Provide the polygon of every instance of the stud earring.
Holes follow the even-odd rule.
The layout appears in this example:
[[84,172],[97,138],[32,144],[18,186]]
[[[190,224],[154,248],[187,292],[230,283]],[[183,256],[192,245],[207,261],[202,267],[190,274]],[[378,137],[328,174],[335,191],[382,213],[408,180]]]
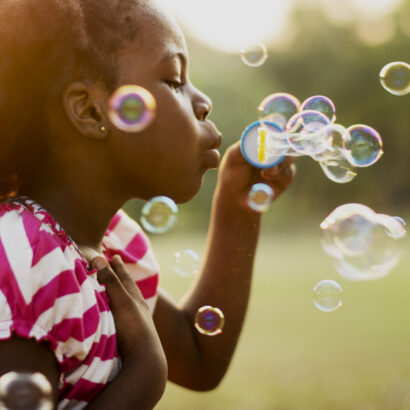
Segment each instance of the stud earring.
[[105,126],[103,124],[100,128],[101,133],[104,133],[106,130]]

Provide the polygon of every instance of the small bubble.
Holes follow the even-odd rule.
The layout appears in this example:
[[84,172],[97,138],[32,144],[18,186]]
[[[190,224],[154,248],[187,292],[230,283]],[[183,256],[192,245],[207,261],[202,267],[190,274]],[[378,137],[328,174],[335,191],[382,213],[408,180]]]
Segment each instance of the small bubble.
[[262,100],[258,107],[258,112],[259,120],[263,123],[267,121],[277,124],[280,128],[285,129],[287,123],[291,117],[299,111],[300,107],[300,101],[293,95],[286,93],[275,93],[268,96]]
[[258,67],[264,64],[268,57],[268,52],[266,47],[263,43],[256,41],[246,43],[241,49],[240,52],[241,58],[244,63],[245,64],[250,67]]
[[51,385],[46,377],[40,373],[10,372],[3,375],[0,379],[0,407],[5,409],[22,410],[50,410],[54,409]]
[[191,276],[197,274],[199,269],[200,263],[200,258],[196,252],[191,249],[185,249],[180,251],[179,251],[174,254],[174,269],[179,275],[184,276]]
[[143,206],[140,219],[143,227],[146,231],[157,234],[161,234],[170,230],[175,224],[177,220],[178,207],[172,199],[165,196],[159,196],[153,198]]
[[380,81],[383,87],[390,93],[394,95],[401,96],[408,94],[410,91],[410,65],[404,62],[391,62],[382,68],[380,72]]
[[350,140],[345,144],[346,156],[351,164],[358,167],[366,167],[373,164],[379,160],[383,153],[383,143],[380,134],[374,129],[366,125],[359,124],[353,125],[347,128],[347,131],[350,135]]
[[258,183],[253,185],[249,193],[248,198],[248,204],[253,211],[262,212],[266,212],[269,208],[272,202],[274,195],[273,189],[266,184],[262,183]]
[[318,96],[313,96],[304,101],[301,106],[300,111],[311,110],[319,111],[320,112],[327,116],[332,123],[336,120],[336,109],[334,103],[327,97],[320,95],[316,95]]
[[108,113],[110,120],[115,127],[125,132],[140,132],[149,126],[155,117],[156,107],[156,101],[149,91],[141,87],[134,85],[127,85],[119,87],[110,98],[108,105],[109,108]]
[[224,326],[224,316],[221,310],[217,308],[210,306],[202,306],[197,312],[195,318],[195,327],[201,334],[209,336],[213,336],[221,334]]
[[326,312],[330,312],[336,310],[342,306],[342,296],[343,290],[341,286],[336,281],[330,280],[323,280],[316,284],[313,290],[313,297],[314,305],[320,310]]

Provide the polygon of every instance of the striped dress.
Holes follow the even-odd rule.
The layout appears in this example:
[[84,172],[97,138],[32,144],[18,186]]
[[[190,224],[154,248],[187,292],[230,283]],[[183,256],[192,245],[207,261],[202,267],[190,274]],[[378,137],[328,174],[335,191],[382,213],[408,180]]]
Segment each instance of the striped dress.
[[[96,271],[91,269],[76,245],[48,212],[37,203],[26,197],[0,205],[0,340],[10,339],[12,334],[47,342],[54,353],[59,366],[59,409],[82,409],[118,374],[121,365],[117,347],[114,319],[109,307],[109,300],[104,286],[99,284],[96,278]],[[108,261],[116,254],[120,255],[128,270],[135,280],[148,304],[152,313],[155,305],[158,283],[159,269],[148,239],[140,227],[121,209],[114,216],[104,236],[103,249]]]

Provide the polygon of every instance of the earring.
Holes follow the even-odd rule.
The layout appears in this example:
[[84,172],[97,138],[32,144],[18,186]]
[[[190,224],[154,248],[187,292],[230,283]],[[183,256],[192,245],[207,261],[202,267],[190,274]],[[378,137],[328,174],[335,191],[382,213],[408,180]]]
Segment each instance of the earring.
[[106,130],[105,126],[103,124],[100,128],[101,133],[104,133]]

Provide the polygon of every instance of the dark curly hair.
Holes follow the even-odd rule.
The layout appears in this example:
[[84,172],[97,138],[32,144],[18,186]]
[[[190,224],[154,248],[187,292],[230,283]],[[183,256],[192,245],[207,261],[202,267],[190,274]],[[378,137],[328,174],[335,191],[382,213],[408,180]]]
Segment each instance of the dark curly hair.
[[135,17],[135,9],[144,5],[138,0],[0,0],[0,123],[2,128],[0,139],[0,202],[18,193],[20,186],[27,182],[45,162],[46,155],[50,153],[52,138],[46,115],[47,107],[54,107],[61,102],[61,90],[70,81],[89,79],[101,80],[108,90],[114,90],[117,85],[116,72],[116,55],[125,41],[134,41],[139,33]]

